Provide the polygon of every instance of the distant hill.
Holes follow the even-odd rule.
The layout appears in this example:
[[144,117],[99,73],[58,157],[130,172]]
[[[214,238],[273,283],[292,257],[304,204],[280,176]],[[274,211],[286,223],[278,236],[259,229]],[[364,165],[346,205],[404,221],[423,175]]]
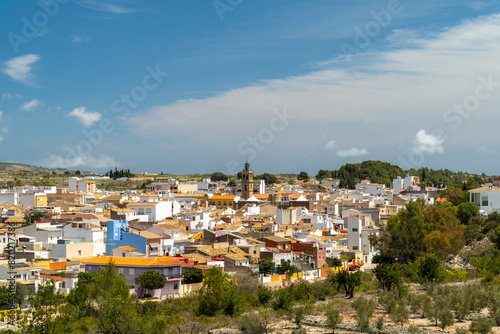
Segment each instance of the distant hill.
[[68,169],[62,168],[49,168],[34,166],[29,165],[20,163],[0,162],[0,171],[10,171],[14,172],[19,171],[25,171],[39,173],[50,173],[54,172],[58,174],[63,174],[67,171],[68,171],[74,175],[74,171]]

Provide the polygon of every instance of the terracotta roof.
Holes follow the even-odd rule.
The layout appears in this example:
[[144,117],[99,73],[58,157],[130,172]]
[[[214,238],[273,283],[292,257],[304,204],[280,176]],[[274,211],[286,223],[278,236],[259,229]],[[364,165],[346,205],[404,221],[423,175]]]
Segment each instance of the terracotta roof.
[[234,200],[236,197],[236,195],[215,195],[211,197],[210,196],[209,200]]
[[117,247],[125,250],[134,251],[137,249],[130,246],[120,246],[122,247]]
[[105,256],[88,260],[82,261],[82,263],[89,264],[100,264],[105,265],[111,262],[118,266],[144,266],[148,267],[153,266],[164,266],[181,265],[185,263],[179,260],[169,257],[140,258],[114,257]]

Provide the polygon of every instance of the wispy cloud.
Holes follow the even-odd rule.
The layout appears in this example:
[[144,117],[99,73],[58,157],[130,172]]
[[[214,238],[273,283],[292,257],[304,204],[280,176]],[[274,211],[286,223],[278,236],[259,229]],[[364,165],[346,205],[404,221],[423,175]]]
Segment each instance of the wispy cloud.
[[336,154],[337,156],[342,157],[356,157],[366,155],[370,154],[369,153],[366,148],[361,148],[351,147],[351,148],[343,150],[338,151]]
[[417,132],[413,145],[413,152],[419,152],[431,154],[438,153],[443,153],[444,149],[442,145],[444,142],[444,138],[439,137],[435,135],[429,134],[424,130],[422,129]]
[[75,108],[72,112],[68,113],[68,116],[77,118],[85,127],[89,127],[100,120],[102,116],[99,112],[93,112],[87,111],[85,107],[78,107],[80,108]]
[[87,43],[91,41],[92,39],[92,37],[87,35],[71,35],[69,36],[71,41],[72,42],[77,44],[82,43]]
[[43,28],[36,36],[37,38],[40,37],[47,35],[49,33],[49,29],[47,28]]
[[[237,143],[244,143],[248,136],[254,136],[270,117],[269,110],[275,106],[286,105],[297,117],[296,122],[279,134],[275,142],[282,141],[294,146],[298,152],[309,152],[312,142],[303,138],[317,138],[319,133],[327,129],[335,131],[335,136],[358,150],[341,150],[340,154],[357,154],[396,151],[402,141],[412,144],[419,129],[427,129],[431,135],[435,127],[442,127],[445,132],[454,124],[443,119],[446,110],[470,95],[476,89],[478,76],[492,76],[494,82],[499,82],[498,60],[500,56],[500,13],[461,22],[457,25],[432,32],[417,30],[409,48],[404,41],[386,51],[356,56],[347,70],[341,60],[335,59],[330,66],[301,75],[263,81],[249,85],[224,91],[206,98],[179,100],[171,104],[155,106],[142,113],[130,116],[127,120],[131,131],[141,137],[156,137],[174,151],[179,142],[188,150],[209,149],[205,142],[218,145],[229,153],[222,158],[239,153]],[[479,146],[485,127],[491,134],[493,140],[500,141],[500,134],[494,127],[500,120],[500,115],[495,108],[500,102],[500,95],[496,91],[485,103],[481,103],[480,111],[471,114],[468,121],[481,122],[481,126],[467,128],[468,138],[449,134],[446,145],[452,147]],[[271,145],[259,153],[258,159],[297,159],[292,153],[285,156]],[[214,138],[212,128],[224,127],[226,137]],[[434,152],[445,147],[443,143],[434,148]],[[386,157],[391,156],[397,161],[397,154],[386,153]],[[235,110],[246,117],[235,118]],[[189,135],[190,131],[197,131],[196,139]],[[241,156],[248,156],[248,151],[242,151]],[[327,128],[333,119],[332,129]],[[241,101],[252,101],[251,105]],[[229,144],[227,138],[234,138]]]
[[2,121],[3,113],[4,112],[0,111],[0,121]]
[[107,155],[103,155],[97,158],[91,155],[71,157],[64,157],[60,155],[52,155],[47,158],[39,161],[38,160],[37,164],[50,168],[74,168],[79,167],[96,168],[105,168],[118,167],[122,165],[115,160],[115,159]]
[[19,98],[23,97],[21,95],[17,93],[13,93],[5,92],[6,93],[2,93],[2,99],[11,100],[14,98]]
[[97,0],[78,0],[77,2],[80,6],[97,11],[118,14],[124,14],[138,12],[139,9],[123,6],[125,5],[116,5],[117,1]]
[[27,111],[31,111],[36,108],[44,104],[39,100],[38,99],[34,99],[30,101],[23,104],[20,108],[20,110]]
[[326,144],[325,144],[324,148],[327,150],[331,150],[335,148],[336,146],[336,142],[332,140],[330,141]]
[[469,3],[469,7],[477,11],[479,11],[487,8],[491,6],[496,2],[493,1],[473,1]]
[[36,54],[29,54],[20,56],[4,62],[4,66],[1,71],[6,74],[16,81],[26,85],[34,85],[35,78],[31,72],[33,68],[32,65],[37,62],[40,58],[40,56]]

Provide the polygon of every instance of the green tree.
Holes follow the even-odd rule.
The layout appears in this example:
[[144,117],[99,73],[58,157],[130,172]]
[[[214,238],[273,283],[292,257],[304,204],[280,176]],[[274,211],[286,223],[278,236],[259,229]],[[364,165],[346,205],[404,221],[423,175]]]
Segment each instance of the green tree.
[[129,293],[130,287],[123,274],[118,274],[116,268],[112,262],[100,269],[96,275],[94,282],[89,284],[89,295],[92,318],[96,321],[96,325],[100,333],[121,333],[130,334],[139,332],[140,328],[142,324],[139,320],[136,308],[133,300]]
[[193,268],[182,274],[184,284],[188,284],[199,283],[203,281],[203,274],[201,269],[197,268]]
[[81,171],[80,170],[76,170],[75,173],[75,175],[81,175]]
[[37,293],[30,298],[31,309],[22,316],[19,326],[24,333],[55,333],[61,333],[62,329],[56,317],[60,310],[62,297],[57,293],[54,281],[50,280],[44,280],[39,286]]
[[298,176],[298,180],[308,181],[309,179],[308,173],[304,171],[301,171]]
[[48,212],[46,211],[42,211],[33,209],[25,212],[23,217],[24,221],[23,227],[26,226],[28,226],[48,214]]
[[359,271],[352,273],[345,270],[342,270],[335,275],[335,280],[338,285],[338,289],[343,288],[345,292],[346,297],[353,298],[354,294],[354,290],[357,286],[361,285],[361,272]]
[[228,276],[222,273],[221,269],[217,267],[213,267],[206,275],[201,288],[198,293],[198,307],[197,312],[202,315],[209,316],[213,316],[219,312],[230,316],[240,313],[242,306],[242,299],[240,291],[234,283],[230,281]]
[[427,283],[428,282],[435,282],[439,278],[441,266],[442,266],[441,262],[435,255],[431,254],[426,254],[426,255],[418,259],[416,263],[417,267],[417,274],[421,282]]
[[320,181],[321,181],[326,178],[331,178],[332,176],[332,172],[327,170],[324,170],[320,169],[317,174],[316,177],[317,180]]
[[227,175],[221,172],[215,172],[209,175],[211,180],[216,182],[217,181],[226,181],[230,178]]
[[409,318],[409,312],[408,312],[406,300],[401,298],[397,298],[395,303],[391,310],[390,315],[391,320],[396,323],[400,323],[401,327]]
[[479,215],[479,209],[475,203],[471,202],[464,202],[460,204],[459,203],[457,213],[457,217],[461,222],[463,224],[468,224],[469,220],[473,217]]
[[148,296],[152,290],[162,289],[166,283],[166,277],[158,272],[157,270],[149,270],[141,274],[136,276],[135,281],[140,287],[141,289],[146,290]]
[[471,333],[486,334],[490,333],[494,324],[493,320],[492,320],[487,317],[480,317],[473,320],[472,321],[469,327],[469,330]]
[[278,183],[278,178],[276,175],[267,173],[266,173],[255,176],[255,179],[262,180],[264,180],[266,185],[271,185],[277,183]]
[[262,274],[271,274],[273,269],[275,265],[273,260],[269,259],[261,259],[258,264],[259,264],[259,272]]
[[456,186],[451,186],[440,192],[440,196],[445,198],[449,201],[455,206],[457,206],[463,202],[467,202],[469,200],[469,196],[468,192],[463,190],[460,188]]
[[326,312],[326,327],[332,329],[332,332],[335,333],[335,327],[343,322],[343,318],[344,317],[340,316],[340,312],[336,309],[335,310],[334,306],[332,302],[327,309]]
[[427,233],[425,221],[424,222],[423,210],[425,207],[425,202],[421,199],[407,204],[405,209],[389,219],[387,225],[379,237],[372,238],[371,241],[380,252],[382,257],[403,262],[411,261],[424,253],[424,245],[423,240]]
[[398,286],[401,282],[401,277],[399,269],[393,264],[385,264],[381,263],[383,264],[378,264],[374,271],[376,277],[382,287],[383,290],[391,291],[392,285]]

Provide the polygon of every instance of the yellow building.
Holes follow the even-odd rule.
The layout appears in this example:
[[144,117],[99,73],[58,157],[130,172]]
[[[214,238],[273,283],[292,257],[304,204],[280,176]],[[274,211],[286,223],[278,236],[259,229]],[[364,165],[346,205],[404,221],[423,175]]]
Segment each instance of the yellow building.
[[217,208],[225,208],[229,207],[230,208],[235,209],[236,205],[235,203],[236,195],[215,195],[208,199],[210,207],[211,206],[215,206]]
[[47,207],[48,205],[48,200],[47,195],[37,194],[35,196],[35,200],[34,207]]

